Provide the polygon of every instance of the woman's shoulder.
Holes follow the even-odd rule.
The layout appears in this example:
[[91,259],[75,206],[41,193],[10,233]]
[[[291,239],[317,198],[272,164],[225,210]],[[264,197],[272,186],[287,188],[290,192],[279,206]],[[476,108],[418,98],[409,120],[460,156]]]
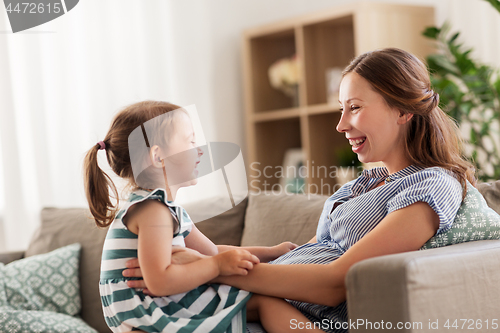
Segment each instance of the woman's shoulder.
[[419,187],[424,187],[430,189],[434,191],[456,191],[461,193],[462,189],[462,186],[457,178],[453,172],[449,170],[445,169],[441,167],[433,166],[435,167],[419,167],[417,171],[405,177],[403,182],[406,186]]
[[432,167],[421,167],[418,171],[413,174],[413,177],[417,178],[428,179],[430,178],[435,179],[438,181],[454,181],[458,182],[457,178],[453,172],[444,168],[436,166]]

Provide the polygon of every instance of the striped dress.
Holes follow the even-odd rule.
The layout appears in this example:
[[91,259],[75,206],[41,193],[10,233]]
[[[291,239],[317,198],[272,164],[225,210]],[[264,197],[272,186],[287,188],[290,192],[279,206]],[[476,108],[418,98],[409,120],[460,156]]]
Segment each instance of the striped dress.
[[[385,167],[364,170],[360,177],[344,185],[326,201],[319,222],[317,230],[317,243],[307,244],[301,246],[276,259],[272,264],[327,264],[337,259],[353,245],[370,231],[386,216],[392,212],[420,201],[428,203],[439,217],[440,223],[437,234],[447,231],[451,227],[462,200],[462,188],[460,184],[452,174],[446,170],[438,167],[426,168],[415,166],[410,166],[390,176]],[[348,321],[347,308],[345,301],[336,307],[332,307],[288,300],[312,321],[326,324],[320,327],[328,332],[347,332],[347,329],[342,329],[341,324]],[[385,186],[376,187],[378,183],[385,180]]]
[[159,200],[168,206],[174,219],[177,223],[172,245],[185,246],[184,239],[190,232],[193,224],[185,210],[172,202],[166,200],[167,196],[164,189],[157,189],[153,191],[138,190],[132,193],[124,206],[119,212],[110,226],[105,240],[101,264],[100,287],[100,292],[104,315],[107,324],[113,332],[123,332],[138,329],[148,332],[159,332],[180,333],[197,332],[201,333],[214,332],[223,332],[238,333],[245,332],[246,318],[246,303],[251,296],[250,293],[226,285],[212,284],[206,284],[186,293],[162,297],[151,297],[138,290],[129,288],[126,283],[127,279],[122,276],[126,261],[132,258],[137,258],[138,236],[127,229],[122,220],[130,207],[135,204],[147,200]]

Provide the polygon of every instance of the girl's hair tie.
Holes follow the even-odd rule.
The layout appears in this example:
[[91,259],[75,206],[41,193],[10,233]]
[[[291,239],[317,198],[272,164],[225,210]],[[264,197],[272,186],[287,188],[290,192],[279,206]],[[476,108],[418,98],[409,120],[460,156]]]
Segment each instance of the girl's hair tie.
[[106,149],[106,145],[103,141],[99,141],[98,143],[100,147],[99,150],[103,150]]

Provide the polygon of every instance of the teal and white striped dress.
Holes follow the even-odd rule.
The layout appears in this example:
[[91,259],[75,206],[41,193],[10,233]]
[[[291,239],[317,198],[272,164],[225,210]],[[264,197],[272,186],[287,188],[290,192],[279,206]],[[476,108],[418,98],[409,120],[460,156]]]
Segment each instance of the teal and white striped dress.
[[126,283],[129,278],[122,277],[122,271],[126,268],[125,263],[132,258],[137,258],[138,236],[127,229],[122,220],[127,212],[128,208],[135,204],[149,199],[161,201],[167,205],[178,224],[174,233],[172,245],[185,246],[184,239],[190,232],[193,224],[185,210],[171,201],[167,201],[167,197],[164,189],[157,189],[153,191],[138,190],[132,193],[124,206],[119,212],[110,226],[105,240],[101,264],[100,287],[101,300],[106,322],[113,332],[123,332],[137,329],[149,332],[167,332],[171,333],[182,332],[198,332],[202,333],[213,332],[246,332],[246,303],[252,294],[227,285],[211,284],[202,285],[195,289],[185,293],[161,297],[151,297],[138,290],[129,288]]

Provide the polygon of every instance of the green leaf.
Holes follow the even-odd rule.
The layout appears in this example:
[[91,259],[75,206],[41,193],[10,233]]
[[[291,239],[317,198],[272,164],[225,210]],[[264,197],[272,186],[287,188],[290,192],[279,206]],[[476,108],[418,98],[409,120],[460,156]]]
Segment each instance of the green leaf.
[[472,144],[476,144],[477,142],[477,138],[475,130],[472,128],[470,132],[470,141]]
[[497,96],[499,96],[500,94],[500,75],[497,79],[492,85],[496,91],[497,92]]
[[473,160],[477,165],[477,150],[474,150],[471,155],[472,162]]
[[484,0],[488,2],[500,13],[500,1],[498,0]]
[[432,39],[437,39],[440,33],[441,33],[441,29],[434,26],[430,27],[427,27],[422,34],[422,35]]
[[481,127],[480,134],[481,136],[485,136],[489,135],[489,123],[485,122],[486,123],[483,123]]
[[459,32],[458,32],[454,34],[448,41],[449,44],[452,44],[457,38],[460,34]]
[[460,75],[460,72],[458,68],[445,56],[441,54],[433,54],[426,57],[437,67],[438,71],[442,71],[456,75]]

